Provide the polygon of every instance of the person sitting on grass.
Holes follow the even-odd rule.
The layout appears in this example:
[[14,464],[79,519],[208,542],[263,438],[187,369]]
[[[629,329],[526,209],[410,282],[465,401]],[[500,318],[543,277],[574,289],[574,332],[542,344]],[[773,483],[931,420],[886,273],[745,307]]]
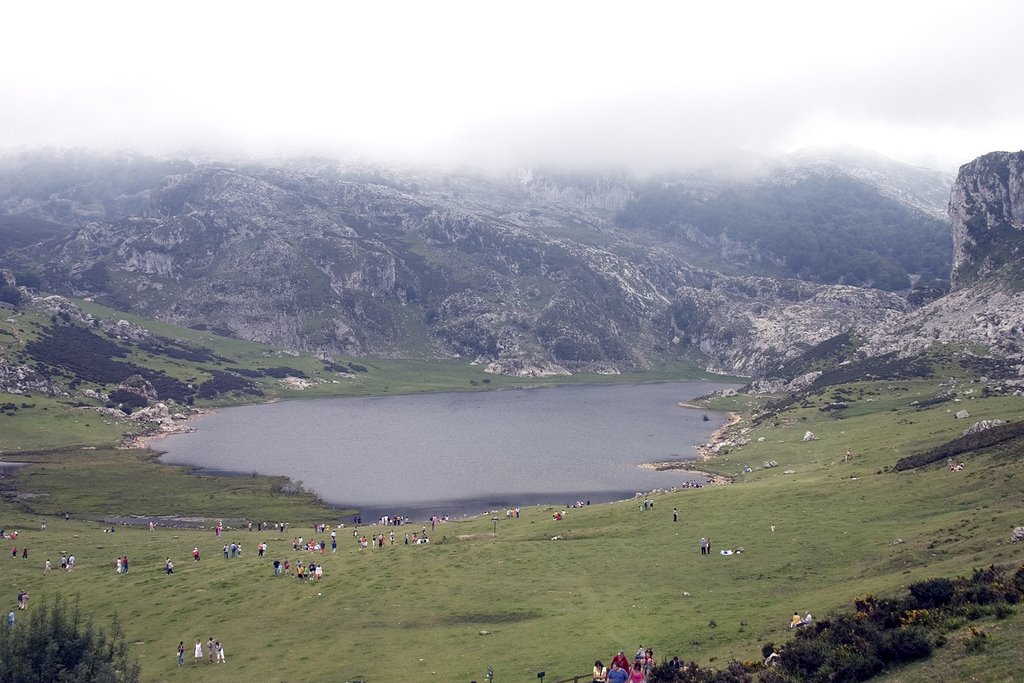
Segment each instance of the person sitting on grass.
[[798,612],[794,612],[794,613],[791,619],[790,628],[797,628],[803,625],[803,621],[800,616]]

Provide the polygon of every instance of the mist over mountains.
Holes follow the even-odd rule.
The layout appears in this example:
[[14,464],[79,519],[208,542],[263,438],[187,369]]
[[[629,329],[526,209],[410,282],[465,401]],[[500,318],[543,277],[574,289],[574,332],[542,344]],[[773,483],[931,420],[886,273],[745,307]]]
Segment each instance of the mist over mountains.
[[916,330],[890,340],[884,333],[947,292],[955,248],[946,211],[954,179],[943,172],[905,165],[860,150],[808,150],[771,162],[757,162],[738,175],[715,170],[637,177],[624,172],[584,173],[525,167],[504,174],[379,167],[313,158],[231,163],[70,152],[29,152],[0,160],[0,265],[32,288],[95,299],[120,310],[330,357],[335,354],[468,359],[505,373],[621,372],[686,359],[724,373],[763,374],[836,334],[853,333],[882,349],[907,347]]

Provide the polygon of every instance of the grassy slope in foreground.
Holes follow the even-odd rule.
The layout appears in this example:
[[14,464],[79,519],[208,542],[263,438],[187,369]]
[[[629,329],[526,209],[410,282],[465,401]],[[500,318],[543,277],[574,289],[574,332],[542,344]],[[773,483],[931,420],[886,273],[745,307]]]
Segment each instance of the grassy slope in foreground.
[[[308,508],[284,513],[294,528],[284,535],[235,532],[218,541],[210,531],[120,529],[112,536],[91,522],[54,520],[41,532],[38,519],[5,504],[5,526],[21,528],[31,559],[2,558],[6,586],[42,597],[53,590],[80,596],[83,608],[105,619],[117,611],[148,680],[471,680],[493,665],[497,680],[530,680],[541,670],[551,681],[586,672],[594,659],[642,643],[659,653],[720,665],[730,658],[758,659],[762,642],[787,640],[787,616],[795,610],[824,614],[867,592],[884,593],[924,578],[966,573],[976,566],[1024,560],[1024,550],[1007,542],[1024,501],[1020,444],[1005,444],[965,458],[966,470],[950,473],[943,464],[903,473],[885,472],[898,458],[957,436],[967,425],[953,418],[949,403],[918,411],[908,403],[937,393],[937,382],[855,384],[864,394],[839,421],[818,410],[822,395],[747,434],[751,444],[711,464],[732,474],[751,466],[736,485],[658,495],[655,509],[645,513],[629,502],[573,510],[557,523],[548,509],[527,508],[520,520],[499,520],[496,536],[489,518],[440,525],[428,546],[401,545],[386,548],[357,550],[349,529],[340,531],[338,555],[323,557],[326,577],[317,585],[272,576],[272,559],[310,559],[289,549],[291,535],[309,536]],[[212,636],[225,640],[227,665],[175,670],[174,645]],[[978,418],[1020,419],[1019,397],[978,398],[959,403]],[[61,549],[76,553],[81,567],[72,574],[41,575],[43,559],[57,560]],[[232,539],[245,544],[244,558],[224,561],[219,547]],[[126,553],[132,559],[132,574],[120,577],[113,572],[113,559]],[[1005,636],[1017,645],[999,650],[1020,668],[1019,636]],[[696,544],[701,536],[711,536],[716,553],[701,557]],[[257,559],[254,546],[262,539],[270,544],[269,558]],[[177,563],[173,577],[161,572],[167,556]],[[744,553],[724,558],[717,550],[741,547]],[[206,491],[211,506],[229,495]],[[191,562],[192,547],[200,546],[204,560]],[[802,442],[805,430],[815,431],[820,441]],[[841,462],[846,446],[854,451],[853,463]],[[681,522],[671,522],[671,507],[680,509]],[[778,468],[760,469],[765,460],[777,460]],[[989,670],[975,660],[980,679]],[[71,501],[81,492],[62,491]]]

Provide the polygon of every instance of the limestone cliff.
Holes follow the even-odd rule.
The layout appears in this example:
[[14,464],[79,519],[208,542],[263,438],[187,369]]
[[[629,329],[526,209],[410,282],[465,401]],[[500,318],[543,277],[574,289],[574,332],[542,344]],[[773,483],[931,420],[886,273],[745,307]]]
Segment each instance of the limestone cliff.
[[1018,264],[1024,254],[1024,152],[992,152],[962,166],[952,189],[949,204],[954,250],[951,284],[953,290],[961,289],[1008,264]]

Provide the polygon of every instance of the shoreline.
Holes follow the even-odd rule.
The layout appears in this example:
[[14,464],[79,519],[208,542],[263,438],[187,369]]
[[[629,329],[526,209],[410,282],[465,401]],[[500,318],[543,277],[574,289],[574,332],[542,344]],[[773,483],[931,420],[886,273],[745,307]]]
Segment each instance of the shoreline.
[[709,461],[717,457],[717,453],[713,450],[715,445],[725,440],[729,430],[742,420],[742,416],[737,412],[726,412],[727,422],[713,431],[707,443],[696,446],[702,461]]
[[161,452],[155,446],[155,442],[170,435],[195,432],[195,428],[189,426],[194,419],[207,415],[216,414],[216,409],[202,407],[200,408],[192,408],[190,413],[186,415],[184,420],[174,420],[169,424],[161,423],[153,432],[123,437],[121,444],[121,448],[136,449],[146,449]]
[[[743,418],[738,412],[726,411],[727,422],[712,431],[707,442],[695,446],[700,460],[661,461],[657,462],[643,463],[639,467],[659,471],[667,471],[680,470],[690,472],[707,478],[710,485],[721,485],[734,483],[734,479],[724,475],[711,473],[699,468],[699,462],[708,462],[718,457],[714,449],[716,445],[727,440],[727,434]],[[690,409],[704,409],[704,407],[686,402],[677,402],[678,407]]]

